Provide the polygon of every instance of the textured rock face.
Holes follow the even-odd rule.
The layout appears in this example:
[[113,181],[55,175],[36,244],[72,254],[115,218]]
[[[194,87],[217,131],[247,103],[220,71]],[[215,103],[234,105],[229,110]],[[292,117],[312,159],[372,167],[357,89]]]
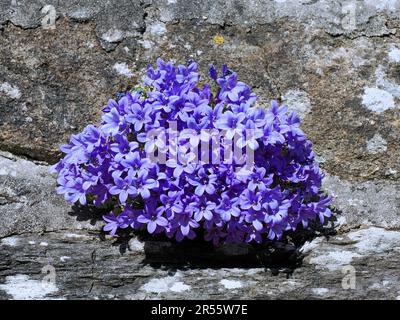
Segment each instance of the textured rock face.
[[[348,299],[395,299],[400,297],[399,259],[400,247],[399,217],[395,215],[396,207],[391,207],[390,187],[365,182],[361,188],[353,190],[351,185],[330,177],[326,181],[326,189],[337,192],[336,207],[342,210],[336,221],[318,230],[293,237],[292,244],[277,244],[272,248],[251,249],[245,246],[233,247],[224,247],[211,251],[203,250],[202,245],[189,243],[177,246],[167,241],[150,241],[136,235],[113,240],[101,232],[100,212],[70,207],[59,197],[54,194],[55,180],[48,172],[48,166],[17,158],[9,153],[1,153],[0,161],[0,299],[76,299],[80,298],[101,299],[117,298],[122,299],[173,298],[186,299],[226,298],[245,299],[314,299],[325,298]],[[386,206],[379,206],[385,196],[390,200]]]
[[[400,48],[399,29],[400,1],[291,1],[195,1],[173,0],[113,1],[36,1],[0,0],[0,151],[0,166],[0,298],[334,298],[399,298],[400,188],[399,182],[400,94]],[[54,194],[55,180],[48,172],[48,165],[59,159],[58,146],[90,122],[98,123],[102,106],[116,93],[134,86],[144,73],[145,66],[160,56],[182,63],[195,58],[204,74],[209,63],[228,65],[238,71],[239,77],[253,86],[262,105],[272,98],[282,99],[302,116],[304,130],[312,141],[322,167],[327,174],[324,189],[336,195],[334,205],[339,214],[334,224],[336,235],[326,238],[317,232],[294,244],[297,264],[227,268],[208,266],[185,268],[181,262],[167,268],[147,263],[150,245],[137,238],[116,243],[100,234],[101,212],[71,207]],[[353,284],[352,271],[355,271],[355,288]],[[292,271],[287,279],[287,269]]]
[[[0,276],[4,283],[0,284],[0,297],[21,299],[26,298],[97,298],[144,299],[165,298],[188,299],[211,299],[215,298],[234,299],[318,299],[322,298],[351,299],[396,299],[399,295],[399,277],[398,256],[400,248],[400,233],[396,231],[385,231],[375,227],[349,233],[346,238],[337,236],[327,241],[320,238],[306,245],[305,262],[288,277],[284,272],[276,274],[262,267],[237,268],[189,267],[155,267],[143,263],[145,256],[144,251],[137,247],[137,243],[121,255],[119,246],[112,246],[111,241],[100,241],[84,232],[68,233],[64,232],[50,233],[41,236],[35,235],[13,236],[2,240],[0,255]],[[351,277],[354,273],[354,286]],[[53,274],[55,281],[50,281]]]

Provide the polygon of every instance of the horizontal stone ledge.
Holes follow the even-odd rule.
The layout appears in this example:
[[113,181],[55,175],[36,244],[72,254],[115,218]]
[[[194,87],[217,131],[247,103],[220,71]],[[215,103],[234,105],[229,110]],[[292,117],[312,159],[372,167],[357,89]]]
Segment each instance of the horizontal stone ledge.
[[173,241],[153,240],[149,240],[144,242],[145,263],[153,264],[174,265],[187,265],[202,267],[265,267],[286,268],[293,269],[299,264],[301,259],[299,251],[295,245],[279,242],[260,245],[242,244],[225,244],[215,247],[210,243],[203,241],[187,241],[179,243]]

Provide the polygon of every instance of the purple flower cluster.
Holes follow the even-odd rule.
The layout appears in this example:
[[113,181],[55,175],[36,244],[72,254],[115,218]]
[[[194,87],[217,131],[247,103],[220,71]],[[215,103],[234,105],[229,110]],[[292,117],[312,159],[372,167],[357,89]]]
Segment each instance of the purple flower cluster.
[[[307,227],[310,221],[318,218],[321,223],[331,215],[328,205],[331,199],[319,190],[323,176],[315,160],[311,143],[299,127],[300,121],[294,112],[289,114],[286,107],[273,100],[269,109],[255,106],[256,96],[246,84],[237,80],[237,74],[223,66],[221,75],[212,65],[210,69],[210,83],[200,86],[196,63],[176,66],[171,62],[166,63],[159,59],[156,70],[149,65],[144,86],[127,93],[117,101],[111,99],[103,110],[102,122],[100,126],[89,125],[80,133],[71,137],[70,143],[60,148],[65,155],[53,168],[58,174],[58,193],[71,203],[80,202],[83,206],[90,202],[97,206],[112,206],[114,210],[103,218],[107,223],[103,229],[114,235],[120,228],[146,229],[151,234],[165,233],[169,237],[180,241],[185,238],[193,239],[200,230],[204,232],[205,239],[216,244],[220,242],[261,242],[267,238],[271,240],[280,239],[284,231],[296,229],[300,225]],[[223,161],[229,150],[223,143],[210,151],[202,151],[196,156],[193,151],[205,142],[211,143],[230,141],[242,151],[242,158],[246,158],[246,149],[254,152],[251,167],[243,171],[237,169],[244,165],[237,156],[230,161]],[[165,156],[165,161],[156,161],[148,155],[152,153]],[[177,132],[177,138],[167,145],[162,136],[170,137]],[[152,138],[148,133],[154,131],[160,134]]]

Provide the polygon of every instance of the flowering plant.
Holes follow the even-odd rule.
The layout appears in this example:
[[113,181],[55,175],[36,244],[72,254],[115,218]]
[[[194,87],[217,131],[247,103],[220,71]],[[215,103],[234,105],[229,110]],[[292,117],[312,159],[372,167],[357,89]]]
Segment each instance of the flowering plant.
[[89,125],[81,133],[72,136],[69,144],[61,146],[61,151],[66,154],[52,169],[58,173],[58,193],[71,203],[80,202],[83,206],[90,202],[97,206],[111,205],[112,211],[103,217],[106,222],[104,229],[114,235],[120,228],[146,229],[151,234],[163,233],[179,241],[185,238],[194,239],[198,230],[204,231],[205,239],[216,244],[220,242],[261,242],[267,238],[271,240],[280,239],[284,231],[296,229],[300,223],[304,228],[317,217],[321,223],[332,214],[328,207],[331,198],[320,191],[321,181],[323,176],[314,157],[311,143],[299,127],[300,121],[294,112],[288,114],[286,107],[273,100],[269,109],[259,107],[255,104],[256,96],[246,84],[237,80],[237,74],[222,66],[222,75],[211,65],[209,72],[211,80],[209,84],[200,85],[200,77],[195,63],[175,67],[172,62],[166,63],[158,58],[156,69],[149,65],[144,86],[125,93],[117,100],[110,100],[103,110],[101,126]]

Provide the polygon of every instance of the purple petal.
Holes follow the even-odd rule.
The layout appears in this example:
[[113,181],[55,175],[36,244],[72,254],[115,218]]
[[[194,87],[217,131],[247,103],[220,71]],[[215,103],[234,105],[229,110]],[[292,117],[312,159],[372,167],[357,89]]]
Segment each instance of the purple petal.
[[206,186],[202,185],[198,185],[195,190],[195,194],[199,196],[202,196],[203,195],[206,188]]
[[258,231],[261,231],[263,227],[262,223],[260,221],[256,220],[254,220],[253,223],[254,228]]
[[161,226],[165,226],[164,227],[168,225],[169,223],[167,219],[163,217],[161,217],[159,216],[156,221],[157,224]]
[[149,222],[150,220],[150,219],[143,215],[139,215],[137,219],[138,222],[145,224]]
[[154,221],[150,220],[147,225],[147,230],[150,234],[154,233],[155,229],[156,231],[157,223]]
[[121,203],[125,203],[127,199],[128,195],[128,192],[126,190],[122,190],[120,194],[119,195],[119,199]]
[[190,226],[188,225],[184,225],[186,226],[182,226],[180,227],[182,234],[182,235],[186,236],[188,235],[190,230]]

